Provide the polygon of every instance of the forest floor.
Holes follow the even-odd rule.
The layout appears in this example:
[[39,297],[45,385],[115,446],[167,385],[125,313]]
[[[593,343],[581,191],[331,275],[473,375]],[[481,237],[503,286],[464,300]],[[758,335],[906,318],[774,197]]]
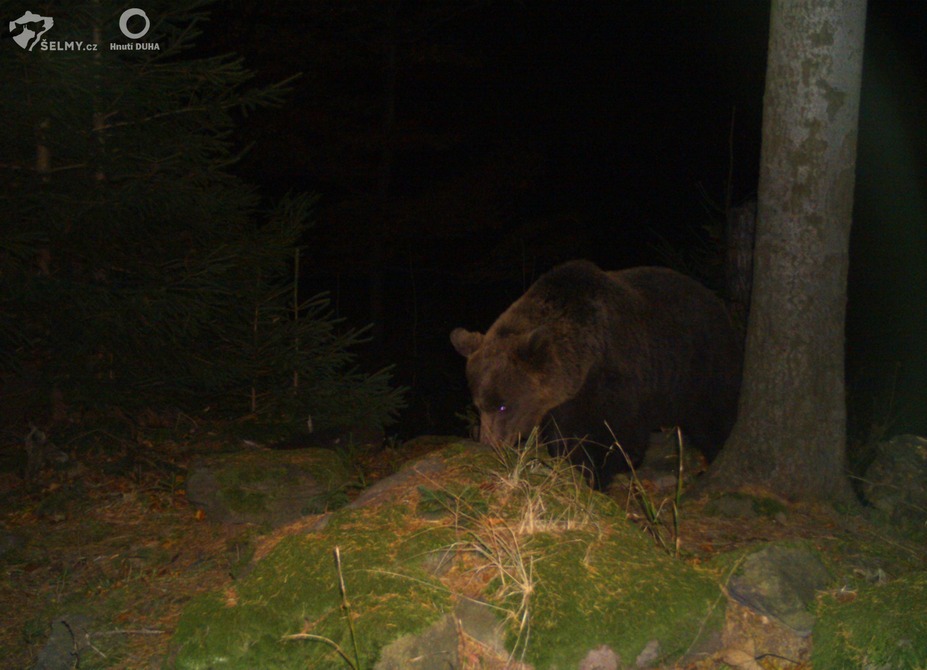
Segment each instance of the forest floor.
[[[63,617],[85,621],[91,651],[82,653],[79,668],[162,668],[170,640],[184,606],[199,593],[225,590],[258,551],[267,529],[212,524],[185,499],[182,478],[193,455],[221,449],[222,437],[201,433],[195,440],[147,442],[143,439],[119,449],[86,449],[70,454],[68,467],[43,469],[27,486],[20,473],[7,466],[15,460],[0,457],[0,564],[4,572],[0,581],[0,669],[23,670],[34,666],[48,638],[51,625]],[[703,502],[686,502],[678,517],[680,555],[694,564],[739,547],[783,539],[802,539],[822,548],[850,535],[865,544],[882,543],[895,547],[894,555],[922,567],[925,549],[885,535],[859,518],[838,514],[827,508],[780,504],[768,514],[722,515],[707,512]],[[649,522],[626,485],[613,487],[609,493],[628,509],[629,516],[673,550],[675,542],[671,520],[673,487],[661,490],[659,481],[640,480],[661,514],[656,523]],[[423,456],[423,450],[408,451],[399,446],[353,456],[362,483],[367,485],[396,471],[402,463]],[[758,660],[753,668],[809,668],[804,658]],[[804,657],[806,648],[794,652]]]

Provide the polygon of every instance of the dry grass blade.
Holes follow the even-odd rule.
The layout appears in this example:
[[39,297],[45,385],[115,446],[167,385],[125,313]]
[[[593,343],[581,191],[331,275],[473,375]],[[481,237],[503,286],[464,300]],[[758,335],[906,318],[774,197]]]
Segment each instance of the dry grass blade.
[[537,557],[526,548],[523,536],[516,531],[503,520],[486,518],[471,534],[470,540],[463,548],[478,555],[486,564],[481,570],[491,569],[500,582],[496,595],[500,600],[507,601],[514,598],[518,605],[507,613],[516,621],[518,633],[515,649],[526,650],[530,633],[530,611],[531,599],[535,589],[534,564]]
[[303,639],[321,642],[332,647],[349,666],[355,670],[360,670],[360,656],[357,637],[354,626],[342,570],[340,547],[335,546],[334,553],[336,567],[339,583],[339,589],[341,597],[341,609],[349,628],[354,649],[354,659],[352,660],[342,648],[334,641],[327,637],[309,633],[300,633],[283,636],[282,640],[296,640]]

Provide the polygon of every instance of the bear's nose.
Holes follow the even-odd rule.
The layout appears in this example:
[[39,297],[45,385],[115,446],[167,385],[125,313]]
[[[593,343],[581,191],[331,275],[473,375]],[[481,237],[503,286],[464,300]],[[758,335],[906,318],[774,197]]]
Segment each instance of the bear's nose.
[[494,444],[495,438],[491,423],[492,422],[491,417],[482,413],[479,430],[479,439],[482,444]]

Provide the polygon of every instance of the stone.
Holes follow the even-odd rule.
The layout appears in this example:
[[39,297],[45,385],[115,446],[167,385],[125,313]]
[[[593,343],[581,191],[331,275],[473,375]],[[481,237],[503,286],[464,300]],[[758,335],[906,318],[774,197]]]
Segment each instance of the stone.
[[336,452],[326,449],[305,449],[289,451],[255,450],[198,457],[191,463],[186,484],[187,498],[194,505],[204,511],[207,519],[214,522],[237,524],[249,523],[277,527],[309,514],[318,514],[341,506],[348,501],[343,490],[354,480]]
[[801,636],[810,635],[815,622],[815,616],[808,610],[818,591],[826,588],[833,578],[815,553],[807,548],[770,545],[750,555],[729,582],[727,591],[735,601],[757,612],[775,618]]

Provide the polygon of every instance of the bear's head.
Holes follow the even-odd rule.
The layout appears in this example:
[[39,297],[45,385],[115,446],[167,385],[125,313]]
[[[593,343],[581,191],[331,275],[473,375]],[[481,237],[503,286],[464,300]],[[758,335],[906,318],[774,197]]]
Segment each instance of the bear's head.
[[568,399],[563,385],[557,383],[557,371],[559,367],[549,328],[541,326],[528,332],[516,332],[493,328],[486,335],[457,328],[451,334],[451,341],[456,350],[467,359],[466,373],[473,400],[480,414],[480,441],[489,444],[509,444],[528,436],[535,426],[541,425],[549,412]]

